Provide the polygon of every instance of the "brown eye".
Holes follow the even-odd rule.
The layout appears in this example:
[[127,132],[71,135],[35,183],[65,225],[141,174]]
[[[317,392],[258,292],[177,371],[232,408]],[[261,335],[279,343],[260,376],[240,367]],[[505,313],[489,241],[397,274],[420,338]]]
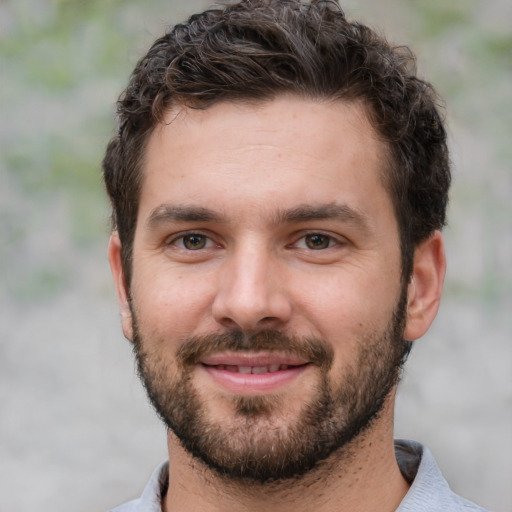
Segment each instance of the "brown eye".
[[183,247],[189,250],[199,250],[205,248],[207,244],[207,237],[203,235],[197,234],[187,235],[182,237]]
[[331,242],[331,238],[329,236],[321,234],[311,234],[305,236],[305,243],[308,248],[314,250],[318,250],[325,249],[329,247]]

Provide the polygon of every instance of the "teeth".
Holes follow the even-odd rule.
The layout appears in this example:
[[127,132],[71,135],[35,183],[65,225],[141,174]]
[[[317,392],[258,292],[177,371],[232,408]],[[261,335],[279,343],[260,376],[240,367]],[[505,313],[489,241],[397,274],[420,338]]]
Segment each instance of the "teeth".
[[283,364],[276,364],[265,366],[253,366],[255,367],[247,366],[225,365],[221,364],[216,366],[219,370],[223,370],[231,372],[246,374],[258,374],[271,373],[276,372],[282,370],[287,370],[290,366]]

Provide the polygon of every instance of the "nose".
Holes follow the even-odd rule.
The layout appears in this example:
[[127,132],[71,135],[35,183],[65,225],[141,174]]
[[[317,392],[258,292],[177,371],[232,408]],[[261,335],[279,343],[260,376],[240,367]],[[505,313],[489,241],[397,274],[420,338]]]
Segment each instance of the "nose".
[[228,258],[219,277],[218,289],[212,307],[212,313],[216,322],[231,329],[235,328],[246,331],[281,327],[289,321],[292,310],[292,305],[287,293],[279,263],[272,256],[269,251],[260,250],[256,247],[238,250]]

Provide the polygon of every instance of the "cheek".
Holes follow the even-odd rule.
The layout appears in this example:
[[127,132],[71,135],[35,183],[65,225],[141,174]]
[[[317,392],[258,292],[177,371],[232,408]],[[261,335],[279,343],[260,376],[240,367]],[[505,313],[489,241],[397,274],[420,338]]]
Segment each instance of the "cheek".
[[140,329],[152,337],[181,338],[192,335],[201,327],[208,312],[211,308],[211,303],[214,292],[211,282],[199,274],[187,273],[187,275],[168,269],[156,269],[149,266],[143,269],[141,265],[132,280],[132,299],[135,307]]
[[326,328],[343,331],[348,329],[355,332],[386,325],[394,310],[399,294],[399,288],[396,282],[384,278],[385,274],[380,275],[359,270],[350,272],[342,269],[324,276],[316,275],[310,275],[302,278],[294,294],[300,304],[303,311],[313,317]]
[[351,272],[344,270],[338,270],[325,275],[311,274],[296,280],[301,284],[296,289],[295,296],[309,309],[313,309],[331,319],[352,317],[363,318],[367,315],[377,316],[381,314],[386,317],[393,311],[395,302],[398,297],[398,284],[389,282],[372,273],[363,271]]

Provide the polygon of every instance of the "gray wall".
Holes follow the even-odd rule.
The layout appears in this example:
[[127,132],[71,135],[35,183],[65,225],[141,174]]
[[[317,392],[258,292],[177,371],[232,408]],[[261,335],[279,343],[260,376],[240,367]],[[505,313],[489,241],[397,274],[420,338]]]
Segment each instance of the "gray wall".
[[[136,60],[165,27],[206,4],[198,1],[1,0],[0,5],[0,345],[0,512],[104,510],[138,494],[154,466],[166,456],[165,433],[150,409],[135,375],[128,343],[122,337],[106,257],[108,211],[98,170],[104,146],[113,128],[113,104]],[[510,141],[512,122],[512,4],[507,0],[362,0],[343,3],[348,14],[380,27],[396,42],[411,44],[418,54],[420,69],[446,97],[455,175],[447,237],[449,264],[445,295],[440,314],[431,332],[416,344],[398,397],[397,436],[420,440],[430,446],[454,490],[498,512],[512,512],[512,151]]]

